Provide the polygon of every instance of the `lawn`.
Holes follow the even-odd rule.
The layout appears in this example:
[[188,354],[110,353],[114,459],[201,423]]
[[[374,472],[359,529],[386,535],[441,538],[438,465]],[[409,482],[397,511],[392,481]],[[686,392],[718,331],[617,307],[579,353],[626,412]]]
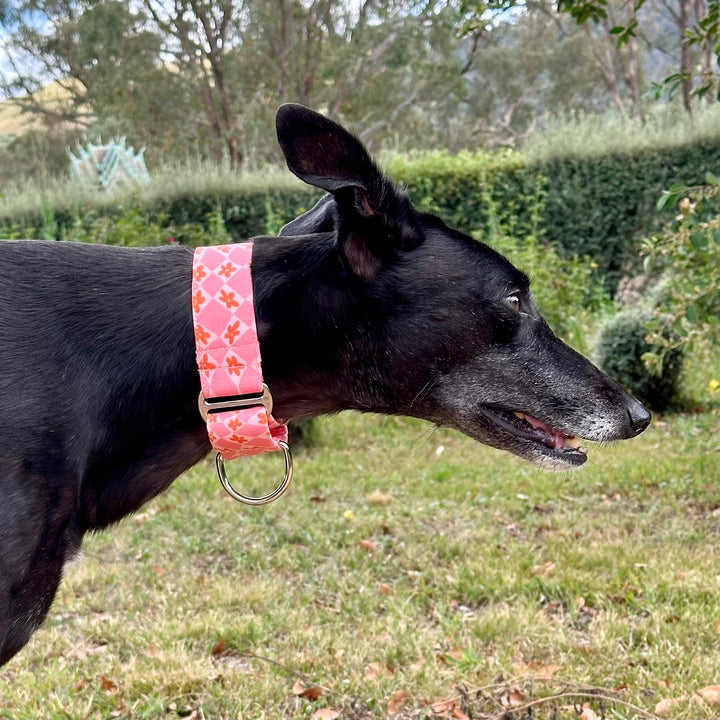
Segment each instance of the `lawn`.
[[[657,712],[671,718],[717,718],[717,697],[706,687],[718,684],[718,415],[709,412],[659,419],[637,440],[592,448],[587,465],[575,473],[549,474],[456,434],[413,420],[346,414],[318,422],[316,445],[296,452],[296,477],[288,494],[265,509],[240,506],[224,495],[209,460],[184,475],[163,495],[110,531],[87,538],[82,556],[69,568],[47,622],[26,648],[0,671],[0,716],[10,718],[326,718],[383,717],[406,718],[646,718]],[[230,464],[234,484],[252,492],[267,491],[281,471],[281,457],[265,456]]]

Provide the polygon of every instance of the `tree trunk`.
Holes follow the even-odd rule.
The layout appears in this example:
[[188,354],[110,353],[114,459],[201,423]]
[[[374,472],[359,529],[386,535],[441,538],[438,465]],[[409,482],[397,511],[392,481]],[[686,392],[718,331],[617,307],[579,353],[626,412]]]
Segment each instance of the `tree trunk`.
[[680,14],[678,23],[680,35],[680,72],[682,75],[681,85],[683,105],[688,114],[692,116],[692,87],[693,85],[691,71],[691,56],[689,43],[685,33],[689,27],[691,7],[691,0],[680,0]]

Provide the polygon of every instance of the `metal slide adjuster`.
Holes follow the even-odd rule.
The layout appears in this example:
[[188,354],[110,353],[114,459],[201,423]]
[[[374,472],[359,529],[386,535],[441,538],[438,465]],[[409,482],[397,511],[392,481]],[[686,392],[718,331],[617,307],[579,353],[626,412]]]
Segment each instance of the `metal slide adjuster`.
[[267,385],[263,383],[261,393],[253,395],[248,395],[230,399],[215,399],[207,400],[201,390],[198,400],[198,408],[203,421],[207,422],[207,417],[210,412],[217,412],[227,410],[237,410],[261,405],[265,407],[268,417],[271,415],[273,407],[273,400]]
[[[226,492],[234,499],[247,505],[263,505],[274,501],[286,491],[292,479],[293,473],[292,455],[287,443],[279,440],[278,445],[283,452],[285,460],[285,469],[284,476],[281,482],[271,493],[261,497],[248,496],[238,492],[232,487],[225,470],[224,459],[219,452],[216,456],[216,467],[219,479]],[[265,409],[269,418],[272,412],[273,402],[268,386],[263,383],[263,390],[260,394],[225,400],[207,400],[201,391],[198,401],[199,412],[206,423],[209,412],[217,412],[227,410],[235,410],[262,405]]]

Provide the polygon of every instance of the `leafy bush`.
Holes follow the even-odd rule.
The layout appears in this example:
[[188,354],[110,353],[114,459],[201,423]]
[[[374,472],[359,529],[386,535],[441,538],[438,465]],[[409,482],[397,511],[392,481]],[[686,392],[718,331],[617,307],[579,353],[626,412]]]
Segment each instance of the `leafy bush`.
[[633,270],[640,270],[639,245],[642,238],[655,232],[672,218],[669,207],[658,213],[655,202],[663,189],[676,182],[692,185],[700,185],[707,172],[720,166],[720,145],[716,137],[669,148],[658,148],[588,157],[556,157],[530,166],[529,170],[548,178],[542,227],[546,238],[557,244],[567,254],[587,255],[595,261],[609,291],[614,291],[621,276]]
[[521,155],[508,151],[501,153],[464,152],[454,155],[441,151],[403,156],[394,156],[386,164],[387,170],[392,178],[406,186],[411,199],[419,209],[439,215],[447,223],[468,233],[479,233],[483,238],[490,239],[504,235],[538,235],[541,218],[537,211],[539,201],[542,197],[545,180],[541,175],[527,169]]
[[672,224],[661,233],[646,240],[642,247],[646,271],[661,272],[664,277],[664,293],[653,316],[648,323],[649,337],[652,349],[645,354],[645,361],[652,372],[661,370],[668,353],[677,347],[692,347],[701,344],[712,347],[716,353],[720,339],[720,181],[712,173],[707,173],[705,185],[698,187],[671,186],[660,198],[657,206],[678,206],[679,213]]
[[644,364],[644,356],[653,349],[646,337],[648,332],[647,324],[653,316],[652,309],[642,308],[619,312],[604,326],[598,339],[595,355],[598,365],[630,392],[652,409],[662,412],[673,407],[678,398],[679,380],[684,352],[678,346],[668,350],[659,372],[651,373]]
[[0,237],[42,237],[48,239],[68,239],[94,232],[93,227],[101,217],[112,221],[134,211],[150,223],[169,228],[185,228],[194,239],[189,244],[203,242],[198,229],[213,236],[220,220],[229,237],[240,240],[271,231],[313,206],[320,193],[296,180],[288,173],[273,169],[263,173],[239,175],[225,166],[198,165],[168,166],[153,176],[150,184],[142,188],[118,194],[91,192],[67,182],[57,181],[44,186],[27,185],[22,192],[8,193],[0,198]]
[[92,218],[85,218],[83,222],[77,222],[68,232],[68,238],[81,242],[126,246],[151,246],[177,242],[192,246],[229,243],[231,239],[226,230],[219,210],[209,214],[204,224],[196,223],[189,223],[182,225],[173,225],[165,215],[153,219],[135,208],[124,209],[118,217],[101,216]]

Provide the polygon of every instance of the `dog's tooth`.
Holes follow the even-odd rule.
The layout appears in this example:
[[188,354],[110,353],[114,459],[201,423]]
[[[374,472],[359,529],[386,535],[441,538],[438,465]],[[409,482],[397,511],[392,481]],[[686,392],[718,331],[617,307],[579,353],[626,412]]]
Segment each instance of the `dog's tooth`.
[[565,445],[569,447],[574,449],[578,449],[581,445],[584,439],[574,436],[564,438]]
[[522,413],[515,411],[513,413],[517,418],[522,420],[525,419],[525,415]]

